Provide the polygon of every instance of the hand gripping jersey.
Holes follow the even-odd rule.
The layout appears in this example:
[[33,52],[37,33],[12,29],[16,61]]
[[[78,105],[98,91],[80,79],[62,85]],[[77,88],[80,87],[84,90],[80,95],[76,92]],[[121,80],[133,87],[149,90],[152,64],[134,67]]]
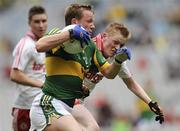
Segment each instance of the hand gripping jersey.
[[[34,34],[32,32],[28,32],[25,37],[22,38],[16,46],[13,52],[14,59],[13,63],[12,68],[18,69],[18,70],[22,71],[30,77],[34,79],[38,79],[43,81],[45,73],[44,61],[45,57],[45,53],[38,53],[36,50],[35,46],[35,42],[37,41]],[[16,86],[19,92],[19,94],[16,101],[14,106],[18,108],[25,109],[30,109],[32,102],[35,96],[41,92],[41,89],[37,88],[33,88],[29,86],[27,86],[20,84],[16,83]]]
[[[43,92],[48,95],[50,95],[56,98],[61,100],[64,99],[71,99],[80,98],[83,96],[82,89],[82,83],[86,73],[92,68],[98,72],[105,69],[105,68],[109,66],[109,64],[96,47],[94,43],[91,41],[88,46],[87,46],[83,52],[76,54],[69,54],[65,52],[62,46],[59,46],[47,52],[46,53],[46,59],[45,63],[46,71],[46,78],[45,83],[43,87]],[[52,30],[51,30],[48,35],[49,35],[62,32],[57,28]]]
[[[97,83],[102,80],[104,76],[99,72],[98,73],[96,69],[95,71],[92,67],[89,71],[90,72],[87,72],[84,80],[83,83],[85,85],[91,90],[89,91],[92,91]],[[126,64],[126,62],[123,62],[122,64],[119,72],[118,75],[121,78],[127,78],[131,77],[131,74]],[[94,38],[93,39],[93,40],[97,47],[102,53],[104,49],[103,47],[103,44],[101,34],[99,34]],[[114,58],[108,58],[109,63],[113,63],[112,62]]]

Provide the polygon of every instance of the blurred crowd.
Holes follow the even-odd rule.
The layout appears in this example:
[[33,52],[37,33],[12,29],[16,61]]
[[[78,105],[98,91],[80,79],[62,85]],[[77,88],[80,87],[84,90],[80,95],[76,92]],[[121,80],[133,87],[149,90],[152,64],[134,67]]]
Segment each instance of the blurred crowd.
[[[114,89],[106,87],[112,85],[112,81],[111,83],[105,79],[101,83],[99,87],[86,102],[87,106],[91,109],[92,106],[96,108],[92,110],[100,126],[103,127],[104,131],[153,131],[160,130],[167,131],[171,130],[176,131],[180,128],[178,126],[180,122],[180,98],[179,94],[180,90],[180,55],[179,51],[180,47],[180,0],[165,0],[161,1],[147,0],[97,0],[63,0],[63,2],[59,2],[58,0],[31,0],[27,1],[21,0],[0,0],[0,16],[1,20],[0,33],[0,81],[9,79],[10,66],[12,62],[12,50],[20,37],[24,34],[28,27],[25,15],[31,5],[40,4],[46,8],[49,16],[49,31],[54,25],[62,27],[64,26],[63,16],[63,12],[66,6],[70,3],[80,2],[93,4],[95,11],[96,30],[94,35],[102,31],[107,24],[113,21],[118,21],[123,23],[128,26],[132,33],[132,38],[127,45],[132,49],[133,55],[132,62],[127,63],[133,70],[142,86],[151,97],[156,99],[158,97],[159,102],[162,103],[165,113],[166,120],[165,125],[159,127],[158,123],[154,122],[154,117],[147,106],[136,98],[122,89],[124,85],[119,84],[119,80],[113,83]],[[10,87],[10,82],[7,81],[6,87],[1,86],[0,90],[4,90],[4,88]],[[113,98],[113,93],[117,93],[116,98]]]

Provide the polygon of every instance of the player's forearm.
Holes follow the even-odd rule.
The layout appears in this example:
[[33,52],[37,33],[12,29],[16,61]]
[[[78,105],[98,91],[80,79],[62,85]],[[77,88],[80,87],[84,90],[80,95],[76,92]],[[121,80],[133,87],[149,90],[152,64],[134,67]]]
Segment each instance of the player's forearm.
[[142,100],[147,104],[151,101],[150,97],[149,97],[142,87],[134,80],[131,78],[126,78],[128,79],[123,79],[123,80],[127,86],[128,88],[129,89],[138,97]]
[[43,82],[39,80],[28,77],[27,75],[22,72],[21,71],[12,69],[11,72],[10,76],[11,80],[17,83],[28,86],[36,87],[41,88],[43,86]]
[[110,79],[114,79],[118,73],[120,69],[121,65],[120,64],[112,63],[109,67],[104,70],[102,74],[107,78]]
[[44,52],[54,48],[60,45],[64,42],[68,40],[69,38],[70,40],[69,31],[65,31],[65,32],[60,33],[47,36],[45,36],[38,40],[36,44],[36,48],[38,52]]

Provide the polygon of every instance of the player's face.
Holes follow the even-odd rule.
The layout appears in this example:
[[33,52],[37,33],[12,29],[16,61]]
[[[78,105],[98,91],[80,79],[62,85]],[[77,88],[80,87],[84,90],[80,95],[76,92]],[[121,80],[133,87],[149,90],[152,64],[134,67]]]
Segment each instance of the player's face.
[[116,49],[123,47],[125,45],[126,41],[123,40],[120,36],[121,35],[108,36],[108,34],[105,38],[104,36],[103,42],[104,48],[103,55],[108,58],[109,57],[115,56],[114,55],[114,51],[115,53]]
[[31,20],[29,24],[33,33],[39,38],[40,38],[46,33],[47,27],[47,15],[45,14],[38,14],[33,16],[32,16]]
[[90,34],[91,36],[94,28],[95,28],[94,21],[94,16],[93,12],[92,12],[88,10],[84,10],[83,13],[83,14],[82,18],[78,21],[80,23],[77,23],[83,26],[81,27],[84,27]]

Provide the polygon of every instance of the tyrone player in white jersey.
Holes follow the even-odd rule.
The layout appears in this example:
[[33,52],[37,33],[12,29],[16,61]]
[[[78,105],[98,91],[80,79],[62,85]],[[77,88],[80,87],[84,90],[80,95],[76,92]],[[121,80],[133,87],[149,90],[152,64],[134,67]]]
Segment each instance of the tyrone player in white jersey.
[[[99,34],[94,38],[93,39],[96,44],[96,45],[103,55],[107,60],[112,61],[114,54],[115,51],[122,50],[126,48],[124,45],[125,45],[130,38],[132,34],[128,31],[127,27],[122,24],[114,22],[114,23],[109,24],[103,33]],[[159,121],[160,124],[163,123],[164,119],[163,113],[161,108],[158,106],[157,102],[152,101],[151,99],[143,89],[134,79],[127,66],[126,61],[122,63],[121,62],[121,67],[119,72],[118,74],[119,78],[121,78],[128,88],[131,91],[149,106],[149,108],[157,115],[155,120]],[[83,104],[83,99],[77,99],[74,107],[73,108],[73,114],[75,118],[79,120],[79,122],[88,127],[87,129],[98,131],[99,129],[98,125],[93,117]],[[85,97],[89,95],[90,92],[94,89],[95,85],[103,79],[103,75],[99,72],[94,71],[96,70],[91,69],[86,75],[86,76],[83,83],[84,84],[83,88],[85,95]]]
[[40,6],[34,6],[30,8],[28,16],[28,23],[30,28],[29,30],[24,37],[22,37],[18,44],[16,46],[13,52],[14,59],[10,75],[11,80],[14,81],[19,92],[18,96],[15,102],[12,110],[13,122],[13,130],[16,131],[29,131],[30,125],[30,121],[29,114],[32,102],[35,96],[41,92],[41,89],[45,75],[45,64],[44,66],[45,54],[43,53],[39,53],[37,52],[35,47],[36,41],[44,35],[47,29],[47,16],[46,12],[44,8]]

